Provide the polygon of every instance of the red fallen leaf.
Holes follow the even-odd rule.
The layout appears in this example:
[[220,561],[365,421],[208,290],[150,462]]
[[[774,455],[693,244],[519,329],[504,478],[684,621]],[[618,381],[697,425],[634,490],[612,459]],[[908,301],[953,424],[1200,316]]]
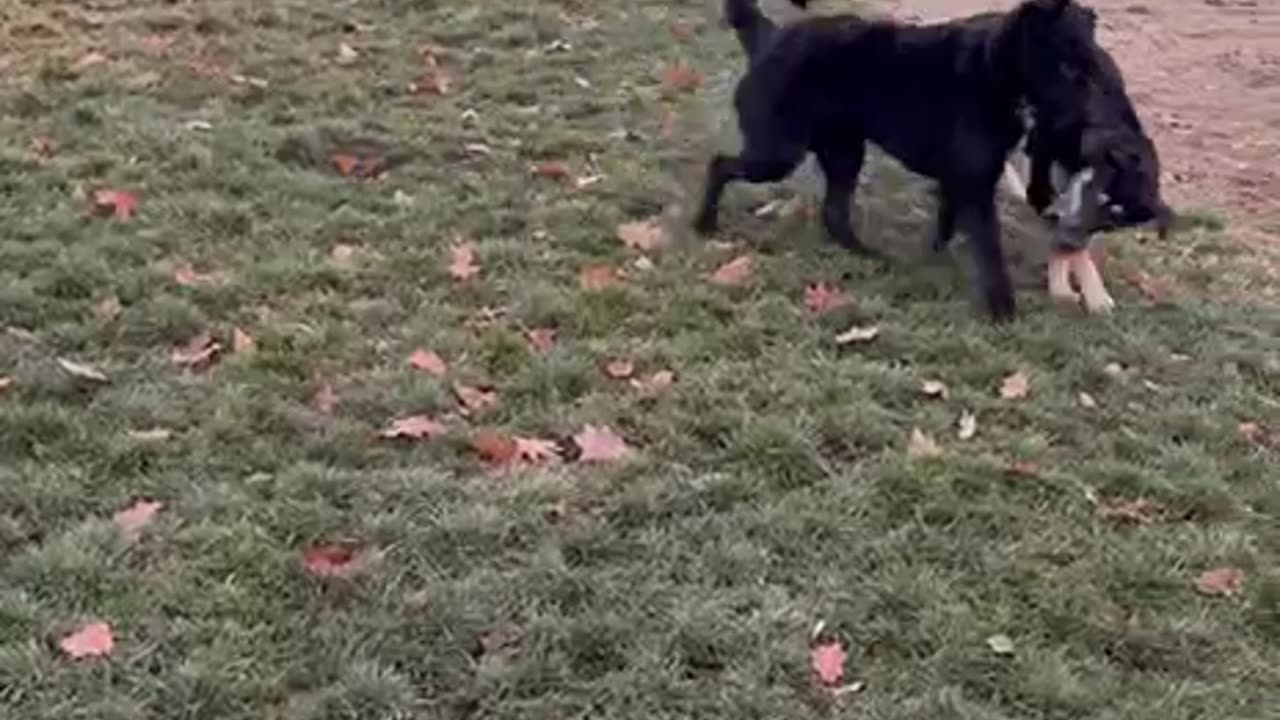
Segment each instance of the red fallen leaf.
[[643,252],[648,252],[661,249],[667,246],[671,240],[657,217],[646,220],[629,222],[618,225],[616,234],[626,247]]
[[174,364],[191,370],[200,370],[208,367],[216,358],[222,349],[222,345],[209,332],[201,332],[182,347],[171,352],[170,359]]
[[519,445],[515,439],[489,430],[482,430],[474,435],[470,440],[471,449],[484,461],[496,465],[505,465],[514,461],[518,456],[520,449]]
[[134,537],[144,528],[152,522],[156,514],[165,506],[160,502],[141,500],[130,506],[115,513],[113,520],[120,532],[127,537]]
[[71,659],[105,656],[112,652],[114,645],[114,640],[111,628],[108,624],[101,622],[94,622],[85,625],[76,631],[65,636],[59,642],[60,649]]
[[1020,460],[1014,462],[1008,467],[1008,471],[1014,474],[1027,477],[1037,477],[1041,474],[1041,469],[1039,465],[1031,461]]
[[827,282],[821,282],[808,285],[805,290],[805,305],[812,313],[819,314],[850,305],[853,301],[851,296],[837,287]]
[[364,573],[380,557],[380,553],[363,547],[353,542],[316,545],[302,549],[302,562],[304,570],[314,577],[325,579],[350,579]]
[[604,367],[605,374],[612,378],[621,380],[631,378],[635,370],[634,363],[629,359],[619,358],[608,361]]
[[414,415],[393,420],[390,425],[379,433],[380,437],[387,439],[408,439],[417,440],[434,438],[447,432],[447,428],[441,423],[429,417],[421,415]]
[[43,160],[47,160],[53,157],[56,153],[59,147],[57,141],[48,136],[35,136],[30,139],[28,147],[32,153]]
[[579,462],[610,462],[622,460],[628,457],[632,451],[623,439],[607,426],[585,425],[579,433],[572,437],[581,452]]
[[620,273],[616,267],[609,265],[587,265],[581,269],[579,278],[582,289],[588,291],[599,291],[620,284]]
[[739,287],[744,285],[751,279],[754,269],[754,258],[749,255],[742,255],[720,266],[711,276],[712,283],[728,287]]
[[492,386],[474,387],[454,382],[453,389],[454,393],[462,407],[462,414],[467,416],[481,412],[498,404],[498,394]]
[[553,350],[557,341],[557,334],[556,330],[549,328],[534,328],[526,331],[525,335],[528,343],[533,351],[541,355],[547,355]]
[[1000,397],[1006,400],[1021,399],[1027,397],[1030,391],[1030,381],[1027,375],[1020,370],[1006,377],[1002,382],[1000,390]]
[[257,353],[257,342],[253,337],[239,327],[234,327],[232,337],[232,350],[233,354],[242,355],[252,355]]
[[687,24],[679,21],[672,21],[668,26],[670,34],[676,39],[682,41],[687,41],[693,38],[693,32]]
[[94,192],[93,197],[94,211],[98,214],[112,214],[117,220],[128,220],[133,217],[139,202],[137,195],[129,191],[113,189],[99,189]]
[[664,72],[662,78],[664,83],[669,89],[680,92],[694,91],[702,85],[702,76],[691,66],[684,64],[675,64],[668,67]]
[[1165,511],[1164,507],[1157,502],[1143,499],[1128,501],[1111,500],[1099,502],[1096,508],[1097,515],[1105,520],[1136,525],[1148,525],[1156,521]]
[[566,163],[559,161],[541,161],[530,166],[530,172],[535,176],[566,183],[572,183],[574,179],[574,175]]
[[417,349],[408,357],[408,364],[415,369],[421,370],[437,377],[441,377],[447,373],[448,367],[444,360],[435,352],[422,349]]
[[331,162],[338,173],[344,176],[349,176],[354,173],[360,162],[359,158],[353,155],[342,153],[331,156]]
[[1194,589],[1201,594],[1208,596],[1231,597],[1239,594],[1242,590],[1244,575],[1243,571],[1234,567],[1224,567],[1205,571],[1194,580]]
[[452,278],[458,281],[465,281],[476,275],[480,270],[476,256],[476,246],[474,242],[468,241],[463,241],[454,244],[451,249],[451,260],[448,270]]
[[370,178],[379,176],[386,170],[386,159],[378,156],[365,156],[348,153],[337,153],[331,156],[330,161],[337,172],[344,177]]
[[313,396],[311,402],[311,407],[318,412],[325,415],[332,415],[337,404],[338,399],[330,383],[326,382],[321,385]]
[[837,642],[829,642],[814,646],[811,650],[811,665],[818,678],[823,685],[830,687],[838,686],[843,678],[847,656],[841,645]]
[[632,387],[646,397],[655,397],[672,386],[676,382],[675,374],[668,370],[661,370],[643,378],[636,378],[629,381]]

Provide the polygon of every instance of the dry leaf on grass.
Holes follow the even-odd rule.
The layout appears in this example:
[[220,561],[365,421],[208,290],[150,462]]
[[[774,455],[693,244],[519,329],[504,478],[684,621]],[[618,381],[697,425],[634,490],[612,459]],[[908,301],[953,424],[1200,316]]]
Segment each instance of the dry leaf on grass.
[[76,362],[62,358],[58,358],[57,362],[61,368],[73,377],[79,380],[96,383],[105,383],[110,380],[102,371],[93,366]]
[[630,385],[644,397],[655,397],[670,388],[676,381],[675,374],[669,370],[661,370],[644,377],[631,379]]
[[358,249],[356,246],[343,243],[337,243],[331,249],[329,255],[331,261],[335,264],[344,267],[351,267],[354,263]]
[[1002,399],[1009,400],[1022,399],[1028,396],[1031,388],[1030,380],[1026,374],[1021,371],[1018,371],[1005,378],[1002,382],[999,394]]
[[573,184],[575,176],[573,172],[566,163],[559,161],[542,161],[530,165],[530,172],[533,176],[552,180],[566,184]]
[[410,439],[414,440],[429,439],[442,435],[447,432],[447,428],[440,422],[427,416],[415,415],[394,420],[390,425],[379,433],[380,437],[387,439]]
[[1165,509],[1161,504],[1141,498],[1136,500],[1124,501],[1114,499],[1101,501],[1097,504],[1096,511],[1097,515],[1103,519],[1119,523],[1125,523],[1135,525],[1149,525],[1158,520],[1164,514]]
[[972,439],[976,436],[978,429],[978,424],[976,416],[972,412],[965,411],[960,417],[957,423],[957,437],[961,440],[968,440]]
[[118,298],[114,295],[110,295],[97,303],[94,307],[94,316],[99,323],[105,325],[112,323],[118,318],[122,310],[121,304]]
[[153,521],[156,515],[165,506],[160,502],[140,500],[130,506],[115,513],[113,517],[113,521],[121,533],[127,537],[133,537],[137,535],[148,525]]
[[579,458],[579,462],[610,462],[622,460],[630,456],[632,450],[620,436],[607,426],[585,425],[579,433],[573,436],[573,440],[581,452]]
[[87,69],[107,62],[108,58],[104,53],[97,51],[90,51],[80,57],[70,66],[72,70],[79,72]]
[[663,73],[662,79],[664,84],[668,89],[679,92],[687,92],[697,90],[702,84],[702,76],[695,68],[685,64],[675,64],[668,67]]
[[5,376],[0,376],[0,392],[4,392],[13,386],[14,382],[12,378]]
[[337,404],[338,400],[336,395],[330,383],[324,381],[311,398],[310,405],[315,411],[325,415],[332,415]]
[[232,354],[250,356],[256,354],[257,350],[257,341],[245,331],[239,327],[234,327],[232,335]]
[[465,416],[470,416],[481,412],[497,405],[499,401],[498,393],[493,386],[471,386],[460,383],[454,383],[453,391],[461,406],[461,413]]
[[111,215],[120,220],[128,220],[134,217],[139,201],[137,195],[128,191],[113,189],[98,189],[93,194],[94,213],[101,215]]
[[877,326],[853,326],[848,330],[836,336],[834,341],[839,345],[846,345],[869,342],[878,337],[880,331]]
[[302,564],[305,571],[311,576],[322,579],[345,580],[354,578],[369,571],[377,561],[381,559],[381,552],[350,542],[316,545],[302,549]]
[[387,161],[385,157],[373,154],[359,154],[340,152],[333,154],[330,158],[330,162],[337,173],[342,176],[364,179],[376,178],[382,176],[387,169]]
[[445,361],[435,352],[423,349],[417,349],[409,356],[407,361],[410,366],[434,376],[439,377],[444,376],[448,371],[448,367]]
[[811,648],[810,659],[811,666],[821,684],[827,687],[834,687],[840,684],[844,676],[847,655],[840,643],[832,641],[815,645]]
[[670,243],[670,239],[659,218],[655,217],[645,220],[623,223],[617,227],[616,234],[626,247],[642,252],[649,252],[666,248]]
[[1241,569],[1233,567],[1224,567],[1205,571],[1194,580],[1194,587],[1196,591],[1203,595],[1214,597],[1232,597],[1239,594],[1243,589],[1244,574]]
[[1156,305],[1160,305],[1168,302],[1172,296],[1172,287],[1169,282],[1157,279],[1141,269],[1133,268],[1127,268],[1122,271],[1123,278],[1136,288],[1144,298]]
[[811,283],[805,288],[804,299],[805,306],[814,314],[820,314],[851,305],[853,301],[852,296],[839,288],[827,282]]
[[753,257],[749,255],[743,255],[729,261],[718,268],[711,276],[712,283],[727,287],[740,287],[748,283],[753,274],[755,262]]
[[46,136],[36,136],[31,138],[28,144],[29,150],[40,159],[47,160],[53,157],[57,152],[59,147],[57,141],[50,137]]
[[557,341],[557,331],[550,328],[534,328],[526,331],[525,335],[527,343],[534,352],[540,355],[548,355],[554,348]]
[[79,659],[109,655],[113,651],[114,641],[112,630],[108,624],[101,622],[94,622],[85,625],[76,631],[65,636],[59,642],[59,647],[70,659]]
[[174,282],[179,285],[186,287],[209,286],[220,284],[226,278],[220,273],[201,273],[195,270],[191,263],[180,259],[175,265],[172,275]]
[[582,266],[579,278],[581,288],[586,291],[598,291],[618,285],[621,280],[620,272],[616,267],[609,265],[597,265]]
[[471,449],[485,462],[498,467],[509,466],[516,463],[539,464],[560,459],[559,445],[555,441],[517,436],[509,436],[490,430],[481,430],[470,438]]
[[1036,462],[1025,460],[1020,460],[1012,462],[1007,468],[1007,471],[1012,474],[1025,477],[1038,477],[1042,471],[1040,466]]
[[448,267],[448,272],[453,279],[459,281],[465,281],[476,275],[480,270],[477,260],[475,243],[470,241],[461,241],[454,244],[450,251],[450,263]]
[[222,349],[222,345],[209,332],[201,332],[182,347],[172,351],[170,358],[172,363],[181,367],[195,371],[207,368],[216,358]]
[[629,379],[634,375],[635,369],[634,363],[631,360],[623,358],[617,358],[609,361],[605,364],[604,369],[605,374],[611,378],[621,380]]
[[346,43],[340,43],[338,49],[335,59],[338,65],[348,66],[353,64],[359,60],[360,54],[353,47]]
[[917,459],[930,459],[939,457],[942,453],[941,448],[931,436],[918,428],[912,428],[907,450],[907,457]]
[[946,384],[939,380],[932,379],[923,381],[921,385],[921,391],[926,397],[941,399],[947,399],[949,396],[949,389]]

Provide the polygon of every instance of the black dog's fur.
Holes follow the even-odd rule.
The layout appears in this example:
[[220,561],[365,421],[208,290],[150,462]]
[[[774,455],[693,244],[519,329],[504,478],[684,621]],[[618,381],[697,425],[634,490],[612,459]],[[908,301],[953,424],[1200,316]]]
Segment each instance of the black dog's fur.
[[922,26],[907,26],[849,16],[810,18],[779,28],[765,18],[753,0],[726,0],[725,13],[750,58],[749,69],[735,91],[735,104],[745,147],[738,156],[718,155],[709,162],[706,189],[696,228],[707,234],[716,228],[720,195],[727,184],[738,179],[756,183],[783,180],[812,150],[827,178],[821,218],[830,236],[853,251],[876,255],[858,240],[849,221],[850,204],[865,155],[865,141],[874,142],[915,172],[939,180],[943,202],[940,209],[969,234],[983,298],[994,319],[1011,319],[1016,307],[1001,248],[994,198],[1007,155],[1024,133],[1018,109],[1025,100],[1041,115],[1063,123],[1079,122],[1094,47],[1093,22],[1086,10],[1071,0],[1026,0],[992,28],[970,28],[959,22]]

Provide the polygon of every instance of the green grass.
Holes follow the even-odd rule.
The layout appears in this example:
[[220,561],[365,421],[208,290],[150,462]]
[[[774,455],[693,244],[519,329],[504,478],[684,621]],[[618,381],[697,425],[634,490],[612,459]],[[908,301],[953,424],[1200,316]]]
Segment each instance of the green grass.
[[[1231,239],[1231,223],[1201,223],[1170,240],[1115,238],[1109,275],[1121,306],[1112,318],[1088,318],[1049,306],[1034,267],[1035,243],[1018,220],[1007,243],[1020,249],[1020,321],[993,328],[971,299],[962,244],[951,258],[924,257],[928,200],[890,164],[878,164],[860,200],[860,228],[900,260],[881,270],[826,244],[811,219],[758,219],[749,211],[771,198],[811,193],[813,183],[729,191],[721,248],[688,236],[683,217],[671,222],[675,244],[617,288],[585,294],[576,276],[583,264],[632,262],[613,231],[623,221],[689,209],[709,150],[732,141],[725,97],[742,64],[710,1],[679,10],[656,0],[437,3],[423,0],[94,3],[17,0],[0,9],[0,214],[0,374],[13,380],[0,394],[0,707],[7,718],[947,718],[1262,718],[1280,704],[1280,492],[1275,436],[1280,422],[1280,311],[1255,255]],[[497,385],[503,402],[475,424],[535,437],[567,437],[587,423],[612,425],[638,450],[630,463],[550,466],[495,477],[467,450],[468,422],[453,419],[449,437],[406,445],[375,440],[391,417],[449,412],[451,380]],[[341,539],[383,549],[383,561],[352,582],[320,582],[302,571],[301,548]],[[865,693],[833,700],[808,670],[809,631],[819,620],[849,649],[848,677],[867,682]],[[256,356],[227,356],[205,374],[175,369],[168,353],[203,329],[227,339],[237,325],[259,340]],[[617,354],[679,375],[669,393],[647,400],[598,369]],[[72,662],[56,650],[61,635],[92,618],[111,623],[118,643],[110,658]],[[1096,517],[1088,494],[1161,502],[1166,517],[1150,527],[1122,528]],[[392,167],[384,180],[359,181],[334,174],[328,156],[353,144],[387,153]],[[408,96],[427,44],[442,45],[455,90],[441,99]],[[139,192],[138,216],[128,222],[88,216],[86,196],[103,185]],[[110,516],[136,498],[163,500],[167,507],[134,543],[116,533]],[[802,305],[804,285],[824,279],[853,292],[857,306],[814,318]],[[1233,598],[1204,598],[1190,589],[1197,573],[1221,565],[1245,570],[1244,592]],[[725,290],[706,281],[716,265],[746,249],[758,255],[753,284]],[[483,273],[461,288],[444,271],[454,237],[476,241]],[[580,191],[528,175],[529,164],[548,159],[605,179]],[[1138,267],[1175,285],[1170,302],[1153,306],[1115,270]],[[680,61],[707,78],[698,92],[670,94],[661,84],[662,69]],[[442,382],[404,364],[417,346],[439,351],[454,367]],[[940,440],[942,458],[909,460],[906,439],[917,426]],[[523,329],[555,326],[561,342],[544,358],[526,350]],[[112,381],[88,386],[61,370],[58,357],[96,364]],[[882,328],[875,342],[842,349],[831,338],[855,322]],[[1000,400],[1000,379],[1021,368],[1033,379],[1029,399]],[[181,260],[223,281],[186,288],[170,277]],[[965,409],[979,416],[977,438],[957,440],[954,422]],[[59,151],[43,162],[27,147],[32,136],[54,137]],[[332,416],[309,406],[323,382],[338,395]],[[1001,632],[1016,642],[1013,657],[993,655],[984,639]],[[129,431],[160,426],[174,431],[168,442],[139,442]],[[489,328],[467,326],[483,307],[507,309]],[[926,399],[919,383],[942,378],[950,398]],[[349,266],[328,257],[337,242],[360,248]],[[109,296],[122,307],[113,321],[94,314]],[[159,56],[143,40],[155,33],[174,40]],[[334,61],[343,41],[360,53],[349,66]],[[1247,420],[1264,427],[1256,443],[1236,431]],[[89,49],[108,61],[74,70]],[[1035,463],[1035,476],[1009,472],[1013,462]],[[669,139],[659,132],[669,111],[679,118]],[[694,30],[693,41],[668,31],[672,21]],[[1077,406],[1081,390],[1098,399],[1095,411]]]

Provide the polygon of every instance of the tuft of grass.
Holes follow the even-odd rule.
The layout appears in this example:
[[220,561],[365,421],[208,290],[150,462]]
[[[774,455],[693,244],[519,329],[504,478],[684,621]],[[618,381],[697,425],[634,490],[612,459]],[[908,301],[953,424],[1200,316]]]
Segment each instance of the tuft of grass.
[[[922,249],[931,206],[918,181],[879,158],[858,198],[860,231],[899,259],[877,269],[826,244],[811,218],[754,216],[764,202],[812,196],[811,173],[782,188],[733,187],[726,198],[724,248],[693,238],[685,227],[708,152],[733,142],[726,98],[743,62],[712,9],[643,2],[314,3],[305,0],[96,3],[24,0],[5,7],[0,80],[0,375],[13,381],[0,395],[0,704],[16,718],[875,717],[1258,718],[1280,703],[1280,504],[1277,480],[1280,314],[1267,278],[1227,221],[1206,214],[1174,238],[1114,237],[1110,275],[1121,306],[1113,317],[1089,318],[1052,308],[1042,294],[1035,223],[1011,207],[1006,224],[1022,284],[1020,321],[992,328],[970,300],[964,254],[932,258]],[[479,466],[465,440],[479,426],[532,437],[566,437],[586,423],[613,426],[638,450],[626,464],[546,466],[498,476]],[[392,417],[453,412],[452,380],[497,386],[502,404],[438,441],[392,445],[374,438]],[[321,582],[303,572],[301,548],[346,539],[383,550],[381,561],[352,582]],[[809,676],[807,642],[817,620],[849,650],[848,677],[867,683],[865,692],[836,699]],[[256,337],[259,350],[194,374],[173,367],[169,353],[206,329],[226,340],[235,326]],[[664,214],[673,243],[644,270],[613,235],[618,223]],[[107,660],[71,662],[57,652],[57,639],[91,618],[111,623],[118,644]],[[1096,516],[1090,497],[1155,500],[1166,513],[1152,526],[1121,528]],[[651,398],[599,370],[610,357],[631,357],[641,375],[668,368],[678,381]],[[88,216],[89,197],[103,186],[135,191],[142,202],[130,222]],[[131,542],[113,528],[110,516],[139,497],[166,503],[154,524]],[[1194,576],[1219,565],[1244,569],[1242,595],[1208,599],[1191,591]],[[822,280],[849,290],[857,303],[819,317],[803,308],[804,286]],[[464,286],[448,278],[448,246],[460,237],[477,243],[482,274]],[[757,258],[752,283],[725,289],[707,282],[716,266],[745,251]],[[410,95],[432,45],[453,89],[443,97]],[[387,175],[363,181],[334,172],[333,153],[382,157]],[[624,284],[597,293],[579,288],[579,268],[602,263],[627,268]],[[404,360],[418,346],[441,352],[452,368],[444,380],[413,371]],[[662,70],[675,62],[698,69],[705,81],[696,93],[665,89]],[[528,173],[544,160],[602,180],[581,189]],[[1138,267],[1172,286],[1158,305],[1119,278]],[[1033,382],[1027,400],[999,400],[1001,378],[1021,369]],[[66,375],[57,358],[94,364],[111,382],[87,385]],[[853,323],[881,328],[874,342],[839,348],[832,338]],[[906,457],[913,427],[939,440],[940,459]],[[528,351],[524,331],[555,327],[560,341],[546,357]],[[955,422],[965,410],[979,418],[976,438],[957,440]],[[312,397],[327,384],[338,400],[332,415],[315,411]],[[1014,639],[1014,656],[993,655],[984,639],[998,633]],[[173,280],[182,262],[210,277],[191,285]],[[944,379],[949,398],[925,398],[922,380]],[[167,427],[169,441],[142,441],[130,432]],[[48,158],[28,146],[37,136],[57,141]],[[338,243],[355,249],[346,262],[330,255]],[[359,55],[338,63],[342,43]]]

